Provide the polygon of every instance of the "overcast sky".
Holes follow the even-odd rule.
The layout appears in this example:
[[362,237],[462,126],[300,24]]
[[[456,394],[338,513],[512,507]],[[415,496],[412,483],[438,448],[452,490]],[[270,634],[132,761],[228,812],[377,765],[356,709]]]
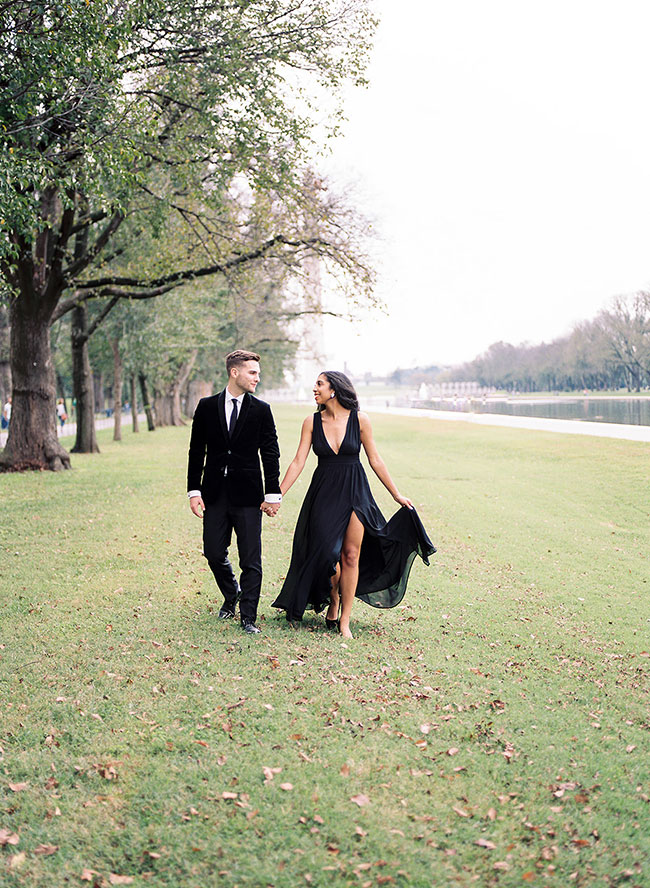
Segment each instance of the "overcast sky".
[[328,321],[325,343],[330,363],[359,372],[434,363],[455,364],[471,359],[498,339],[515,343],[548,341],[569,332],[575,322],[594,317],[613,295],[650,287],[650,5],[644,0],[425,0],[374,0],[380,22],[369,72],[370,88],[351,92],[346,105],[348,122],[326,167],[339,185],[354,183],[361,208],[375,218],[381,236],[378,293],[390,312],[354,330]]

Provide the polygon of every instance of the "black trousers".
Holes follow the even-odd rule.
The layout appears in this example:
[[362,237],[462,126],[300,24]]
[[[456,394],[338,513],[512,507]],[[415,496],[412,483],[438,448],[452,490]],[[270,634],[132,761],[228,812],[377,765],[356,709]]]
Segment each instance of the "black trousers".
[[242,622],[255,622],[260,595],[262,578],[261,543],[261,528],[262,514],[259,506],[234,506],[229,504],[224,492],[217,501],[206,506],[203,517],[203,535],[204,553],[219,588],[224,597],[224,606],[234,612],[238,590],[238,586],[232,566],[228,558],[228,551],[234,530],[238,549],[240,576],[239,586],[241,590],[240,613]]

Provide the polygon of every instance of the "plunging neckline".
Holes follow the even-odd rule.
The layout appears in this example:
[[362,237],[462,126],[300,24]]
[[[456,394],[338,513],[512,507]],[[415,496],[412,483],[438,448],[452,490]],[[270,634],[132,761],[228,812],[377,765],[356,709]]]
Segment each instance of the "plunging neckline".
[[321,430],[326,443],[331,452],[336,456],[338,456],[347,437],[349,427],[349,423],[351,415],[353,411],[351,409],[348,414],[344,435],[340,443],[339,447],[337,451],[334,450],[326,436],[322,420],[322,412],[319,414],[320,418],[321,426]]

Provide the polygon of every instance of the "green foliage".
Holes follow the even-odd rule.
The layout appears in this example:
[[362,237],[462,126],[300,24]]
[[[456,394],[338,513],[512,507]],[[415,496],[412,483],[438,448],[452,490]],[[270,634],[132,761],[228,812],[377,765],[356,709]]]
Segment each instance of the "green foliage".
[[[416,562],[403,607],[383,613],[356,603],[353,613],[354,642],[325,632],[322,617],[309,616],[296,632],[269,607],[288,564],[293,527],[308,477],[299,478],[274,522],[264,523],[263,635],[251,641],[234,625],[217,623],[218,596],[201,554],[199,521],[190,514],[183,492],[188,429],[163,429],[113,442],[102,432],[100,456],[77,456],[73,473],[1,477],[0,541],[6,556],[2,578],[0,670],[2,771],[0,828],[18,840],[0,850],[0,882],[32,888],[79,882],[85,868],[100,886],[114,874],[133,878],[133,885],[313,886],[402,885],[416,888],[627,885],[641,888],[650,855],[647,831],[647,564],[650,547],[647,495],[647,447],[641,444],[383,416],[372,419],[378,448],[402,490],[412,497],[439,550],[428,569]],[[285,467],[293,454],[305,410],[275,409]],[[394,507],[376,483],[371,483],[386,514]]]
[[166,194],[192,189],[219,195],[237,173],[245,173],[254,188],[283,190],[292,179],[303,160],[312,124],[297,108],[292,81],[296,69],[335,93],[346,79],[360,80],[373,24],[365,1],[311,0],[242,3],[219,0],[176,0],[116,3],[111,0],[44,0],[38,3],[6,0],[0,3],[0,82],[3,91],[0,106],[0,164],[1,249],[17,251],[22,240],[29,241],[54,220],[43,214],[42,195],[52,190],[65,207],[82,194],[92,212],[126,210],[154,171]]

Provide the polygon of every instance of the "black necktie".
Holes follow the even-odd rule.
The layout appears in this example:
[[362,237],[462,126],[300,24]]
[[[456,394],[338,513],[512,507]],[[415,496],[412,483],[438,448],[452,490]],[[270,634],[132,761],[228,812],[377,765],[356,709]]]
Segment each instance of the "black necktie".
[[238,411],[238,403],[236,399],[232,399],[232,410],[229,423],[229,436],[232,437],[235,427],[237,421]]

